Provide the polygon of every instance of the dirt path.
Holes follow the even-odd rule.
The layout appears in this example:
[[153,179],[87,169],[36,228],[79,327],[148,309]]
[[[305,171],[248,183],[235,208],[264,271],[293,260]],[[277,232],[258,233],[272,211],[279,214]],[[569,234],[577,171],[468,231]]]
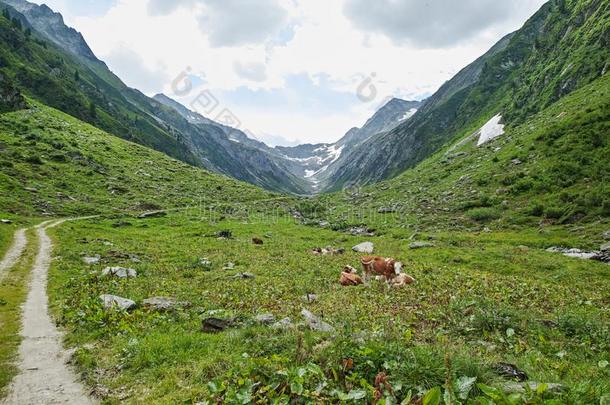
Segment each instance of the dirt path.
[[0,262],[0,282],[1,282],[6,272],[16,264],[24,250],[27,244],[26,233],[25,235],[26,229],[20,229],[15,232],[12,244],[7,252]]
[[20,372],[12,382],[8,396],[2,403],[7,405],[20,404],[74,404],[83,405],[96,403],[88,397],[84,388],[78,381],[78,377],[66,364],[70,357],[68,352],[63,349],[61,341],[62,336],[53,323],[48,313],[47,276],[51,260],[52,242],[46,233],[46,229],[59,225],[66,220],[53,221],[40,224],[37,228],[37,234],[39,241],[39,248],[32,272],[32,276],[29,293],[23,308],[22,328],[21,335],[23,339],[19,351],[20,359],[18,365]]

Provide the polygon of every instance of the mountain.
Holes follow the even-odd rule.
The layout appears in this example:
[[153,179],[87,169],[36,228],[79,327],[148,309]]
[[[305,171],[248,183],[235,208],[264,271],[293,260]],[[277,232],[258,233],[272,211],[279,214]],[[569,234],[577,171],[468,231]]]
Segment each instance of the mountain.
[[33,28],[57,45],[67,50],[71,53],[77,56],[81,56],[92,61],[99,62],[99,61],[84,39],[81,33],[65,25],[62,15],[51,10],[47,5],[43,4],[39,6],[22,0],[3,0],[4,3],[10,6],[25,17],[25,18]]
[[345,156],[349,156],[356,147],[373,136],[390,130],[407,121],[415,114],[422,103],[418,101],[407,101],[396,98],[392,98],[379,109],[365,124],[362,128],[353,128],[348,131],[345,136],[335,143],[331,144],[301,145],[294,147],[278,147],[274,149],[290,162],[286,164],[295,175],[302,176],[311,184],[311,191],[316,194],[325,190],[326,186],[326,180],[336,167],[341,166]]
[[[486,140],[485,131],[479,130],[450,142],[430,157],[398,176],[372,185],[317,197],[318,212],[323,214],[317,221],[323,220],[335,229],[350,229],[356,227],[365,227],[388,230],[401,228],[446,230],[451,229],[535,229],[535,233],[545,233],[545,229],[553,225],[574,225],[569,229],[576,229],[577,225],[607,223],[610,213],[610,188],[608,178],[610,171],[610,136],[610,75],[605,74],[533,115],[520,124],[506,127]],[[353,207],[358,207],[361,216],[353,216]]]
[[396,176],[430,156],[448,142],[473,132],[498,113],[507,127],[518,125],[531,116],[564,96],[597,78],[606,71],[610,59],[608,31],[610,12],[606,2],[597,0],[569,2],[562,0],[555,0],[547,3],[516,32],[504,38],[483,56],[460,72],[427,101],[411,119],[388,132],[371,137],[348,154],[344,154],[329,173],[325,190],[338,190],[347,186],[367,184]]
[[279,197],[257,187],[200,169],[171,158],[164,154],[114,136],[59,111],[30,100],[28,108],[0,115],[0,212],[38,217],[43,216],[64,216],[100,213],[115,213],[119,211],[137,211],[215,203],[230,202],[235,203]]
[[197,122],[182,114],[175,104],[168,108],[166,99],[156,100],[128,87],[101,62],[93,54],[81,35],[64,24],[60,14],[54,13],[46,6],[40,6],[21,0],[2,2],[12,18],[23,20],[32,31],[31,35],[4,18],[0,18],[0,72],[26,95],[120,137],[155,149],[190,164],[230,176],[271,190],[301,194],[309,192],[307,182],[291,173],[263,144],[250,140],[241,132],[209,120]]

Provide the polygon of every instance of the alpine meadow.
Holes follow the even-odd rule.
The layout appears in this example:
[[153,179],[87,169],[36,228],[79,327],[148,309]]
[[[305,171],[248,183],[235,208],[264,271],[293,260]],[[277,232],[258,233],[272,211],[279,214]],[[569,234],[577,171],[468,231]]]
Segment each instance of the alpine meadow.
[[225,0],[159,1],[155,0],[57,1],[0,0],[0,404],[378,404],[431,405],[610,404],[610,0],[427,1],[405,0]]

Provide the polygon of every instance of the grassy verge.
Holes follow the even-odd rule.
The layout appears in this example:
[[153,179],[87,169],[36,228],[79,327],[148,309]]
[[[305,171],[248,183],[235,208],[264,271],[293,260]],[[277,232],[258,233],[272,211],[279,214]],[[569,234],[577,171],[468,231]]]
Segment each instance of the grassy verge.
[[[609,327],[610,267],[604,264],[568,258],[543,251],[552,244],[570,246],[580,240],[563,229],[548,228],[542,231],[478,233],[457,232],[419,235],[434,242],[435,247],[409,251],[406,233],[365,238],[299,225],[287,217],[273,221],[224,215],[213,220],[187,212],[158,219],[140,220],[101,219],[66,224],[52,231],[60,258],[52,266],[49,289],[55,319],[68,329],[68,344],[77,347],[76,358],[85,378],[105,403],[170,403],[206,401],[286,401],[297,398],[326,402],[373,400],[377,394],[399,402],[441,386],[457,397],[459,382],[476,381],[466,398],[491,398],[511,382],[494,372],[497,362],[513,363],[528,374],[531,381],[561,384],[561,393],[543,385],[538,392],[522,394],[517,403],[553,399],[567,403],[597,403],[610,389]],[[338,283],[339,270],[346,264],[356,265],[359,256],[349,249],[367,238],[375,243],[377,254],[403,259],[406,270],[418,280],[417,284],[398,290],[374,282],[371,287],[341,287]],[[140,308],[131,312],[105,311],[96,298],[101,294],[115,294],[139,302],[151,296],[168,296],[191,303],[191,307],[161,314]],[[216,335],[201,333],[201,321],[208,316],[241,318],[244,324]],[[338,330],[334,335],[310,331],[302,325],[302,307],[320,316]],[[255,315],[271,312],[277,320],[290,316],[296,328],[284,331],[254,324]],[[118,280],[99,276],[104,266],[126,266],[139,271],[136,279]],[[330,245],[348,249],[342,256],[313,256],[309,250]],[[100,254],[102,263],[88,267],[82,260],[82,255]],[[310,293],[318,295],[314,303],[304,303],[301,296]],[[217,239],[216,232],[230,230],[234,238]],[[234,278],[240,272],[253,273],[254,279]],[[210,270],[199,264],[202,257],[213,262]],[[253,245],[252,237],[263,238],[263,246]],[[235,270],[222,270],[227,262],[235,263]]]
[[17,369],[14,364],[17,357],[17,352],[21,339],[19,335],[21,324],[21,306],[27,295],[27,287],[31,268],[37,252],[38,245],[34,230],[29,230],[27,234],[28,240],[28,245],[22,256],[21,260],[11,269],[7,273],[0,285],[0,399],[7,394],[6,390],[12,379],[16,375]]

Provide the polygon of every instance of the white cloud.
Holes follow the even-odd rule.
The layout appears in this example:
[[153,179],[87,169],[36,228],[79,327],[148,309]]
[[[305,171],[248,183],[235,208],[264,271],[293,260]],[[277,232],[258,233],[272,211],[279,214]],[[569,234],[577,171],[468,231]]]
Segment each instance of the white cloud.
[[[307,142],[332,141],[339,138],[351,127],[363,124],[382,100],[391,95],[417,100],[433,93],[441,84],[483,53],[505,34],[518,28],[544,1],[540,0],[515,0],[510,7],[491,6],[488,0],[467,0],[460,8],[443,2],[453,18],[462,21],[442,35],[449,35],[467,22],[478,26],[468,30],[467,39],[454,44],[440,43],[433,31],[420,45],[412,43],[423,31],[400,31],[395,16],[378,12],[379,5],[375,1],[365,22],[356,21],[364,18],[362,10],[355,16],[346,11],[355,4],[362,8],[364,0],[177,0],[119,0],[102,16],[74,17],[69,21],[83,33],[95,53],[131,86],[140,88],[149,94],[163,91],[171,95],[171,81],[189,66],[192,75],[199,77],[199,84],[220,98],[219,103],[235,113],[248,129],[259,134],[275,134],[291,140]],[[377,95],[372,101],[362,102],[357,96],[357,89],[369,77]],[[420,19],[425,26],[427,17],[446,22],[447,15],[421,11]],[[418,11],[413,0],[405,0],[402,5]],[[390,6],[400,3],[395,0],[382,0]],[[295,77],[307,77],[310,81],[295,80]],[[135,57],[136,64],[124,62]],[[167,78],[164,87],[159,80],[163,77]],[[380,28],[385,22],[389,28],[385,31]],[[125,48],[134,55],[124,55]],[[432,0],[418,4],[434,4]],[[144,78],[149,85],[142,85]]]

